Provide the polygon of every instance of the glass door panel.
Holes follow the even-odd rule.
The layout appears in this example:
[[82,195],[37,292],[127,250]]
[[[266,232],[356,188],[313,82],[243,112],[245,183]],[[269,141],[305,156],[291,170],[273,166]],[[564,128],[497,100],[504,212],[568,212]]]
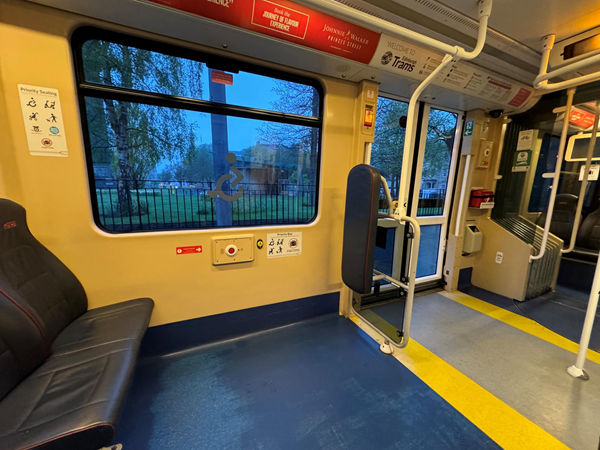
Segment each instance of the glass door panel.
[[[462,116],[455,112],[440,109],[425,105],[421,130],[421,136],[413,188],[411,215],[416,216],[421,228],[422,233],[417,270],[417,282],[433,281],[441,278],[443,257],[445,249],[445,242],[451,198],[458,153],[459,133],[462,126]],[[413,189],[418,185],[420,189]]]
[[[424,105],[421,121],[421,136],[419,148],[415,150],[413,158],[417,156],[415,177],[413,181],[411,216],[416,217],[422,228],[422,233],[417,270],[417,280],[428,281],[441,278],[442,263],[451,196],[458,151],[458,138],[462,122],[462,114]],[[377,168],[387,180],[393,198],[397,199],[401,173],[405,131],[401,124],[408,111],[408,103],[401,100],[379,96],[375,126],[375,135],[371,153],[371,165]],[[398,248],[404,241],[402,228],[390,229],[379,231],[375,260],[375,269],[396,278],[400,276],[401,262],[393,260]]]
[[[408,109],[408,102],[385,97],[378,97],[374,142],[372,143],[371,165],[377,168],[387,181],[393,199],[397,199],[402,166],[403,150],[404,146],[405,128],[400,126],[401,118],[406,116]],[[400,264],[395,264],[394,258],[397,248],[396,244],[402,240],[402,230],[396,227],[378,231],[377,244],[375,255],[375,269],[395,278],[400,278]]]
[[419,249],[419,257],[417,267],[417,278],[429,277],[434,275],[437,273],[438,265],[438,255],[440,239],[442,229],[442,225],[427,225],[421,227],[421,239]]

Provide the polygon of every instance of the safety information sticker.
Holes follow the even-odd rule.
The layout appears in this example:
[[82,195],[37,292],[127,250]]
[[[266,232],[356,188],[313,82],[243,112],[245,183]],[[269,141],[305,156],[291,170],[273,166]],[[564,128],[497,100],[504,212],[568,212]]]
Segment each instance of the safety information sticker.
[[273,258],[291,256],[297,256],[301,254],[302,250],[302,232],[285,232],[281,233],[273,233],[267,235],[267,258]]
[[518,151],[514,153],[513,161],[512,172],[526,172],[530,169],[531,163],[531,158],[532,152],[529,150],[525,150],[523,151]]
[[58,90],[50,88],[41,87],[19,84],[18,87],[30,154],[37,156],[46,156],[67,157],[68,153],[64,131],[64,127]]

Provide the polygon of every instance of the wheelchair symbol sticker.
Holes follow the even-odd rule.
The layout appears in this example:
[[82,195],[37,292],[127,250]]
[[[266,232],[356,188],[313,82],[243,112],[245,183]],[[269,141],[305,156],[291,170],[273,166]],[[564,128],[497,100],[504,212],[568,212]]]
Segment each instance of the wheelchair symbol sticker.
[[243,195],[243,186],[240,186],[235,194],[231,195],[223,192],[223,184],[229,180],[233,180],[230,184],[230,189],[235,189],[240,182],[244,179],[244,175],[240,172],[238,168],[233,165],[237,160],[237,156],[233,153],[228,153],[226,157],[227,162],[231,165],[230,169],[235,175],[235,177],[230,173],[222,175],[216,182],[216,189],[208,192],[208,195],[212,198],[220,197],[224,200],[230,202],[237,200]]

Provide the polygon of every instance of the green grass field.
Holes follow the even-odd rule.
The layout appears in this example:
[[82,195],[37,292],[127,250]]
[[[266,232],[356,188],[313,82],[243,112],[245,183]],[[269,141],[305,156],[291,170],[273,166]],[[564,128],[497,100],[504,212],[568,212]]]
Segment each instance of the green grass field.
[[[169,228],[180,224],[184,227],[194,227],[193,223],[212,222],[216,219],[216,201],[202,191],[192,190],[179,190],[175,195],[168,189],[150,189],[131,192],[131,203],[123,206],[124,213],[120,214],[117,189],[97,189],[98,208],[101,222],[107,229],[129,225],[153,228],[160,228],[165,225]],[[258,224],[264,223],[309,222],[315,214],[315,206],[310,204],[309,193],[304,193],[300,196],[276,195],[267,194],[263,191],[251,191],[247,190],[240,199],[232,202],[232,210],[234,225],[247,223]]]

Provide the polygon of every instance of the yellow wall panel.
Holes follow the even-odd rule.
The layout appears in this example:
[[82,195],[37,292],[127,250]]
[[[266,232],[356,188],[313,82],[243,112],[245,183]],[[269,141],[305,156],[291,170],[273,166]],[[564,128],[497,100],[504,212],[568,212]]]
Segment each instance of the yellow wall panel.
[[[197,230],[113,235],[102,232],[93,222],[69,36],[80,25],[92,25],[148,36],[142,33],[28,3],[9,0],[0,4],[0,90],[3,100],[0,106],[0,118],[4,139],[0,155],[0,194],[23,204],[27,210],[30,229],[36,237],[70,267],[86,288],[91,308],[97,307],[140,296],[151,296],[156,302],[152,325],[161,324],[332,292],[341,291],[341,248],[347,172],[357,161],[355,130],[354,109],[359,90],[356,84],[320,77],[326,91],[321,161],[319,214],[315,223],[305,226],[285,226],[240,229],[240,233],[266,239],[267,233],[285,230],[303,231],[303,251],[301,256],[266,260],[266,249],[256,251],[255,262],[218,267],[212,266],[211,241],[213,236],[236,234],[234,230]],[[29,155],[17,88],[18,83],[59,89],[69,153],[67,158],[38,157]],[[205,253],[199,255],[176,255],[175,247],[202,244]]]

